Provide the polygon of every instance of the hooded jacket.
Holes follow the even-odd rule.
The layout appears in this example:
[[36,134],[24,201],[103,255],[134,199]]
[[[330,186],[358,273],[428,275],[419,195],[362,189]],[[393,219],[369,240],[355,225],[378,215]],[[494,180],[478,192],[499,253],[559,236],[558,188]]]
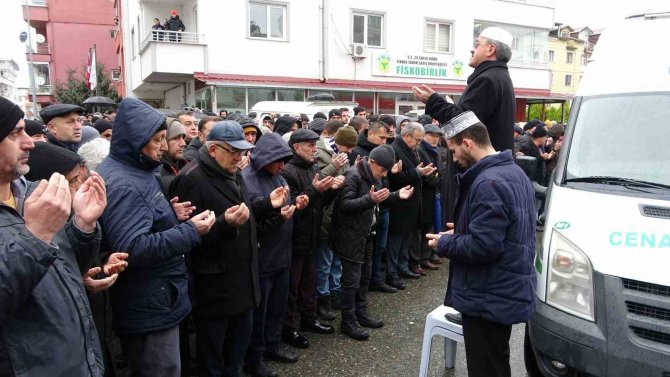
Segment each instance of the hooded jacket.
[[436,92],[427,100],[425,112],[444,124],[461,113],[469,110],[474,112],[483,124],[487,127],[491,142],[495,150],[500,151],[514,148],[513,132],[515,115],[515,100],[514,89],[506,63],[497,61],[483,61],[467,79],[467,86],[460,100],[458,105],[450,104]]
[[100,165],[98,171],[106,183],[108,204],[101,218],[101,223],[104,230],[104,250],[128,252],[128,268],[120,275],[112,290],[113,315],[117,332],[135,334],[149,333],[174,327],[190,312],[191,306],[188,297],[188,276],[183,254],[189,252],[200,244],[200,237],[194,224],[189,221],[180,224],[168,200],[160,190],[158,170],[162,164],[142,154],[141,150],[165,122],[165,117],[142,101],[129,97],[121,102],[114,125],[110,153]]
[[11,183],[11,189],[16,201],[16,210],[0,202],[0,376],[102,376],[104,372],[101,350],[81,275],[88,270],[99,249],[101,232],[98,227],[92,234],[84,234],[76,228],[72,219],[54,236],[51,244],[47,244],[32,235],[25,226],[23,216],[23,204],[37,185],[20,178]]
[[450,259],[449,281],[444,304],[465,314],[506,325],[524,322],[529,319],[534,311],[536,277],[533,264],[535,253],[535,194],[530,182],[525,174],[514,162],[511,151],[507,151],[485,157],[457,177],[458,183],[458,192],[456,200],[456,217],[454,234],[443,235],[438,242],[438,253]]
[[203,145],[203,144],[198,137],[192,139],[186,148],[184,152],[184,160],[188,162],[189,162],[197,158],[198,152],[198,151]]
[[[259,140],[251,154],[249,168],[242,171],[242,175],[246,184],[250,200],[254,202],[265,199],[275,188],[289,185],[280,174],[273,176],[262,169],[268,165],[279,160],[289,160],[293,155],[292,151],[282,137],[275,133],[269,133]],[[292,239],[293,220],[284,221],[279,213],[275,213],[263,221],[257,221],[257,227],[259,246],[259,271],[261,276],[270,274],[290,267]],[[289,197],[286,203],[291,203],[293,199]]]

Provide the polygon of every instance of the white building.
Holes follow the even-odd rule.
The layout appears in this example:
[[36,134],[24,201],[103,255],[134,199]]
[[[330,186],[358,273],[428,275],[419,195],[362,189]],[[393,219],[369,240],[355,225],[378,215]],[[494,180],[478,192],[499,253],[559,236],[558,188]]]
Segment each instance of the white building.
[[[495,25],[505,28],[513,34],[513,58],[509,65],[516,92],[518,108],[525,109],[525,98],[550,98],[551,76],[546,64],[548,31],[553,25],[554,10],[546,6],[532,4],[528,1],[477,0],[465,2],[450,0],[417,0],[410,3],[375,0],[232,0],[228,1],[206,0],[173,1],[165,0],[116,0],[120,9],[123,46],[119,49],[123,63],[124,95],[140,98],[158,107],[178,108],[186,104],[216,112],[220,109],[247,111],[259,100],[302,100],[314,92],[331,92],[339,100],[354,100],[375,113],[401,113],[422,107],[411,94],[411,85],[426,83],[442,93],[458,96],[466,86],[466,79],[472,71],[468,64],[473,41],[484,27]],[[154,17],[164,23],[172,9],[177,10],[187,30],[178,36],[153,34],[151,27]]]
[[13,59],[7,58],[0,58],[0,95],[9,99],[16,103],[18,102],[18,98],[16,97],[16,93],[17,79],[19,70],[19,66]]

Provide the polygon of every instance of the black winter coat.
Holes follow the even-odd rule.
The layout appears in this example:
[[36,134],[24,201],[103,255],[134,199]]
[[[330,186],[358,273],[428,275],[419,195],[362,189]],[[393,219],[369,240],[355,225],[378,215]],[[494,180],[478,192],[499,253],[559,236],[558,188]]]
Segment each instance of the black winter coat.
[[193,138],[186,148],[184,152],[184,160],[188,162],[189,162],[197,158],[198,152],[198,151],[203,145],[199,138],[195,137],[197,138]]
[[178,15],[176,16],[171,18],[167,20],[164,26],[165,30],[172,31],[185,31],[185,26],[181,19],[180,19]]
[[422,159],[426,165],[432,163],[437,169],[435,172],[422,178],[422,205],[421,220],[422,224],[434,224],[435,198],[436,193],[441,193],[442,187],[442,180],[446,171],[445,170],[440,157],[436,148],[433,148],[423,140],[418,149]]
[[[217,217],[215,223],[208,233],[202,237],[202,244],[192,252],[192,259],[195,288],[195,309],[200,315],[216,318],[237,315],[253,309],[258,305],[260,299],[258,265],[258,246],[256,230],[256,219],[270,216],[273,212],[269,198],[252,203],[249,198],[245,184],[239,171],[234,174],[226,173],[208,153],[207,149],[201,148],[197,159],[189,163],[174,180],[170,194],[179,196],[180,200],[189,201],[196,207],[196,212],[201,212],[206,209],[213,210]],[[249,220],[240,227],[232,227],[225,220],[224,213],[229,208],[244,203],[250,210]]]
[[391,205],[390,210],[390,217],[389,232],[404,233],[408,231],[416,230],[420,229],[421,211],[422,187],[422,177],[416,168],[421,162],[417,151],[411,149],[404,141],[401,136],[395,139],[392,145],[397,160],[402,160],[402,170],[396,174],[389,174],[390,191],[397,191],[403,187],[410,185],[414,187],[414,191],[412,197],[405,201],[400,201]]
[[474,112],[483,124],[487,127],[494,150],[501,151],[514,148],[513,130],[515,115],[515,100],[514,89],[506,63],[495,61],[486,61],[481,63],[467,79],[467,86],[460,100],[458,105],[450,104],[442,97],[435,93],[427,100],[425,112],[442,123],[446,123],[454,117],[461,113],[469,110]]

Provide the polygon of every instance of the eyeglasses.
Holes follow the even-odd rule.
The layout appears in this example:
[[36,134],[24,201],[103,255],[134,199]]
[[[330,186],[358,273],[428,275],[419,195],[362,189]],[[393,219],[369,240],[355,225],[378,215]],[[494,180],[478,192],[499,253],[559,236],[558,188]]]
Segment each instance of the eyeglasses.
[[229,149],[223,146],[218,144],[213,144],[216,146],[224,150],[233,155],[240,155],[244,152],[242,150],[234,149]]

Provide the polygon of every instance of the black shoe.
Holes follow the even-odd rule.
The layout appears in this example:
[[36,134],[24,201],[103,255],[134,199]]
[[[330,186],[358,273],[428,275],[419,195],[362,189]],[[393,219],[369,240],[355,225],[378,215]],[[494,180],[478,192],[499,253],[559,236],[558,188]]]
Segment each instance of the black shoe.
[[252,365],[245,365],[244,369],[245,373],[254,377],[278,377],[279,375],[277,371],[270,369],[262,360],[256,364]]
[[282,341],[295,348],[305,349],[309,347],[309,341],[306,337],[296,330],[289,329],[285,329],[282,333]]
[[386,281],[387,284],[392,287],[397,289],[398,290],[403,290],[406,288],[403,282],[398,278],[391,278]]
[[384,324],[385,323],[381,320],[373,318],[367,313],[357,313],[357,319],[359,324],[364,327],[378,329],[376,328],[381,328]]
[[394,287],[392,287],[382,282],[383,283],[375,284],[371,284],[369,287],[369,291],[376,291],[384,293],[395,293],[399,290],[398,289]]
[[358,322],[354,319],[346,321],[344,319],[341,323],[340,329],[341,333],[346,335],[355,340],[362,341],[366,341],[369,337],[369,333],[362,328]]
[[432,264],[436,265],[440,265],[444,263],[443,262],[440,257],[434,256],[429,260]]
[[296,363],[298,360],[298,356],[295,354],[287,350],[283,350],[279,348],[272,349],[266,349],[263,356],[265,360],[273,361],[281,363],[288,364]]
[[314,319],[302,320],[301,323],[301,331],[306,332],[310,332],[322,334],[330,334],[334,333],[334,329],[331,325],[319,322],[315,317]]
[[331,299],[330,295],[325,295],[318,298],[317,303],[317,315],[327,321],[331,321],[336,319],[336,314],[331,307]]
[[445,314],[445,318],[449,321],[455,323],[459,325],[462,325],[462,316],[460,312],[455,313],[449,312]]
[[419,279],[421,275],[414,273],[411,271],[403,271],[399,273],[399,275],[405,278],[415,280]]

